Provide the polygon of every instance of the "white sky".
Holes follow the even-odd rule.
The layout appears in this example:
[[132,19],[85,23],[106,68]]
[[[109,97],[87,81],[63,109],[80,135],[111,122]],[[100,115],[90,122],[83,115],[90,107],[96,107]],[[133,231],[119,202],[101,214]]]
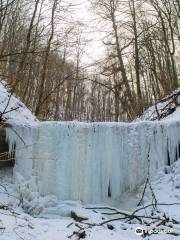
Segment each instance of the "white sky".
[[74,0],[73,3],[73,4],[77,4],[76,9],[74,12],[73,17],[74,18],[78,21],[80,21],[87,25],[87,27],[85,30],[85,34],[86,38],[91,41],[89,41],[85,50],[85,53],[83,57],[83,60],[85,64],[90,64],[101,59],[103,57],[104,53],[105,50],[101,40],[103,36],[97,31],[96,26],[96,20],[97,16],[90,10],[91,5],[88,0]]
[[[59,5],[68,8],[68,12],[64,11],[59,12],[60,7],[56,13],[56,35],[55,42],[58,38],[59,41],[66,40],[65,36],[66,27],[66,23],[68,23],[68,28],[71,24],[73,26],[75,22],[81,22],[86,25],[83,30],[83,38],[85,37],[86,40],[88,40],[84,49],[84,53],[81,59],[81,66],[91,65],[96,62],[104,58],[105,52],[105,48],[102,42],[103,34],[102,32],[98,31],[96,26],[97,24],[97,20],[98,16],[91,10],[91,3],[87,0],[63,0]],[[50,17],[51,15],[47,12],[52,8],[49,8],[49,1],[47,1],[47,5],[45,5],[44,10],[44,19],[45,25],[49,26],[51,21]],[[76,50],[69,48],[68,58],[71,60],[74,58]],[[71,35],[68,40],[70,44],[74,45],[75,38]],[[67,7],[71,3],[73,6]]]

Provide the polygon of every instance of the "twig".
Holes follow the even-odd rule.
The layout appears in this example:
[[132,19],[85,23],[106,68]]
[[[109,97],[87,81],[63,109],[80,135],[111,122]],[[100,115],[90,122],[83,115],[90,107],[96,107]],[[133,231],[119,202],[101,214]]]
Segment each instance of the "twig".
[[150,145],[149,143],[148,156],[147,154],[148,162],[148,170],[147,177],[143,191],[142,196],[137,206],[140,206],[142,204],[146,190],[148,185],[149,185],[150,191],[151,189],[152,198],[152,202],[154,201],[153,207],[154,206],[155,208],[157,204],[157,200],[154,192],[150,182],[150,160],[149,156],[150,152]]

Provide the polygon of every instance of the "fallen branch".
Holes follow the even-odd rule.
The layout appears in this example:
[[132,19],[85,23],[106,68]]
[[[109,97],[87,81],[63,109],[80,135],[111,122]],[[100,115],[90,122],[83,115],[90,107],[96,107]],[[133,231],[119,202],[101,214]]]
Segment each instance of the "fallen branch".
[[76,212],[72,211],[71,212],[71,219],[72,217],[75,221],[80,222],[87,220],[89,219],[78,215]]
[[81,230],[79,231],[75,231],[71,234],[73,235],[68,236],[68,238],[73,238],[71,237],[75,236],[79,239],[77,240],[82,239],[86,238],[86,236],[87,236],[85,231]]
[[[138,220],[138,222],[145,224],[148,226],[152,224],[153,224],[157,223],[156,227],[163,226],[164,226],[169,223],[174,224],[180,224],[180,221],[175,219],[171,219],[165,214],[161,217],[157,215],[150,216],[146,216],[142,214],[137,214],[139,211],[144,210],[150,207],[154,206],[154,204],[149,204],[149,205],[136,209],[133,213],[129,213],[121,211],[115,208],[109,207],[95,207],[87,208],[85,209],[89,209],[94,210],[92,209],[99,210],[109,210],[114,212],[107,213],[103,213],[101,214],[110,215],[114,215],[118,214],[122,215],[122,217],[112,218],[114,219],[109,219],[98,224],[95,225],[97,226],[101,226],[117,221],[126,220],[129,222],[133,220]],[[176,205],[180,206],[180,203],[159,203],[161,204],[156,204],[156,208],[158,206],[171,206]],[[150,222],[146,220],[148,220],[153,220]]]

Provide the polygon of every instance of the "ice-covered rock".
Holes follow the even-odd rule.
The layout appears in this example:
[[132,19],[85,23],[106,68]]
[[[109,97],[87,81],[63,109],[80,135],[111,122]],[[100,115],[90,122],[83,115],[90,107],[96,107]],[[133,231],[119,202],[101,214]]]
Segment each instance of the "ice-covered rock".
[[16,162],[14,170],[15,179],[21,190],[28,199],[28,192],[39,192],[41,196],[54,195],[61,201],[66,200],[79,200],[85,203],[100,203],[105,202],[110,199],[114,200],[119,198],[124,191],[132,191],[142,184],[147,176],[148,166],[148,160],[150,163],[150,172],[153,177],[157,170],[173,163],[178,157],[179,153],[180,131],[180,122],[167,123],[163,122],[156,123],[150,122],[130,123],[93,123],[89,124],[69,122],[46,122],[30,128],[24,127],[16,127],[14,131],[18,132],[19,138],[12,129],[7,129],[7,136],[10,146],[16,145]]

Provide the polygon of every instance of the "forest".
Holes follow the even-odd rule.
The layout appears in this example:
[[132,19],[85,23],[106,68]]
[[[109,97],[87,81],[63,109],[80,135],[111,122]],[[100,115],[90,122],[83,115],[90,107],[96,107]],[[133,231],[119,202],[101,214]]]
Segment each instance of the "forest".
[[78,3],[67,0],[37,0],[33,1],[21,0],[1,0],[0,5],[0,73],[1,81],[6,81],[13,93],[17,95],[40,120],[74,120],[90,122],[101,121],[132,121],[142,114],[146,108],[158,102],[161,98],[175,90],[179,85],[180,57],[179,58],[180,39],[179,30],[180,4],[179,0],[126,0],[122,1],[114,0],[89,0],[89,7],[95,19],[92,19],[93,31],[101,36],[100,40],[105,50],[101,58],[94,62],[85,61],[84,56],[89,43],[94,40],[87,37],[89,29],[86,22],[80,21],[74,18],[75,9],[78,8]]
[[180,30],[180,0],[4,0],[0,0],[0,240],[141,240],[180,240]]

